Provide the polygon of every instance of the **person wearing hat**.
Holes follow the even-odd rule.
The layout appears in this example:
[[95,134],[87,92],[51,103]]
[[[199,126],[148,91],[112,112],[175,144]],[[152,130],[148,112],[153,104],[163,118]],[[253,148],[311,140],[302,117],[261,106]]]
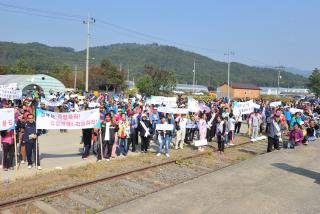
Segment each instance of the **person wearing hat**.
[[271,118],[270,123],[268,127],[268,141],[267,152],[271,152],[272,151],[272,147],[277,150],[280,150],[279,144],[281,137],[282,133],[286,128],[280,120],[280,116],[282,116],[278,113],[276,113],[272,119]]
[[146,153],[148,150],[150,142],[151,122],[150,124],[150,122],[147,115],[144,112],[141,116],[141,119],[138,126],[138,129],[140,133],[141,141],[141,152],[142,152]]

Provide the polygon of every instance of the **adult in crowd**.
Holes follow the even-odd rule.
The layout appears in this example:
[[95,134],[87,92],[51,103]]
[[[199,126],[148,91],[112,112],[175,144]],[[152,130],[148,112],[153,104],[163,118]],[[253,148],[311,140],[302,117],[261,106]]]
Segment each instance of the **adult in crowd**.
[[3,164],[3,168],[6,172],[8,169],[12,169],[13,171],[13,167],[14,151],[14,130],[4,130],[0,132],[1,136],[1,142],[3,154],[2,161]]
[[141,119],[139,123],[139,129],[141,140],[141,152],[146,153],[148,150],[150,142],[150,138],[151,134],[150,135],[151,129],[151,124],[146,114],[142,114]]
[[[30,169],[33,167],[33,163],[35,162],[37,166],[38,170],[41,170],[39,154],[39,146],[37,140],[38,136],[41,134],[40,130],[37,130],[36,127],[36,123],[34,119],[34,115],[31,113],[27,115],[27,121],[25,125],[24,133],[24,137],[23,139],[25,143],[27,156],[28,166],[29,170]],[[32,157],[34,157],[34,161],[33,159]]]
[[278,150],[280,149],[279,144],[281,139],[282,133],[286,128],[280,120],[280,113],[276,113],[272,119],[270,121],[268,127],[268,141],[267,152],[271,152],[273,147],[274,147],[274,149]]
[[[157,130],[158,134],[158,138],[159,144],[160,144],[157,152],[157,156],[161,156],[163,148],[164,148],[165,152],[165,155],[168,157],[170,157],[169,152],[169,142],[170,130]],[[163,117],[159,120],[161,121],[160,124],[168,124],[165,117]]]
[[[111,157],[112,153],[112,148],[116,141],[116,137],[118,130],[118,125],[116,125],[113,121],[110,113],[107,113],[105,119],[105,121],[102,121],[101,126],[101,134],[103,149],[102,153],[105,159],[106,157],[107,161],[109,161]],[[97,155],[98,161],[102,159],[101,154],[100,145],[98,148]]]
[[176,133],[176,138],[175,149],[179,149],[177,148],[183,149],[183,147],[185,139],[186,133],[187,119],[185,114],[182,114],[178,116],[175,121]]

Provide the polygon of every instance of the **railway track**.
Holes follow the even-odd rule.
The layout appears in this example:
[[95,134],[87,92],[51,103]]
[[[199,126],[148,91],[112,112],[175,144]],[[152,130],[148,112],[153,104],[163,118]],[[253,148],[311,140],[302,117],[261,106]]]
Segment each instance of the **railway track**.
[[[107,177],[102,178],[71,186],[9,201],[0,202],[0,209],[1,213],[47,213],[51,214],[60,213],[95,213],[150,194],[199,177],[216,171],[234,164],[236,162],[240,161],[244,158],[260,155],[266,152],[266,145],[265,141],[259,141],[254,143],[248,142],[226,148],[226,155],[213,154],[212,150],[176,159],[169,160],[130,171]],[[232,154],[233,158],[229,158]]]

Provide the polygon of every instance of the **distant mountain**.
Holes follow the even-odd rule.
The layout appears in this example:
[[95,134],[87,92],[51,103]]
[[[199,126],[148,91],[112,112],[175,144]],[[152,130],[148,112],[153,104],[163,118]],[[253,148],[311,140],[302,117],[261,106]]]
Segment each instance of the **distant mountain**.
[[312,71],[310,70],[305,70],[292,67],[289,67],[284,69],[288,72],[290,72],[296,74],[297,74],[307,77],[311,75]]
[[[175,47],[155,44],[137,44],[131,43],[129,44],[116,44],[108,46],[91,47],[90,52],[91,64],[99,64],[103,58],[108,58],[115,64],[122,64],[122,68],[126,69],[130,68],[130,78],[138,79],[143,72],[144,64],[152,64],[162,69],[173,70],[176,72],[178,83],[192,83],[193,75],[193,61],[196,60],[196,80],[198,84],[216,87],[227,80],[227,64],[223,62],[217,61],[202,55],[179,49]],[[21,44],[6,42],[0,42],[0,66],[11,66],[15,64],[16,60],[23,59],[27,62],[39,73],[50,73],[55,65],[60,64],[68,64],[72,66],[77,63],[80,69],[84,69],[85,65],[85,50],[81,51],[75,51],[74,49],[65,47],[52,47],[38,43],[33,43]],[[253,83],[259,86],[277,86],[277,71],[273,69],[250,66],[244,64],[233,62],[231,65],[230,82],[249,83]],[[306,86],[307,82],[306,77],[288,72],[282,72],[281,84],[288,85],[295,87],[301,87]]]

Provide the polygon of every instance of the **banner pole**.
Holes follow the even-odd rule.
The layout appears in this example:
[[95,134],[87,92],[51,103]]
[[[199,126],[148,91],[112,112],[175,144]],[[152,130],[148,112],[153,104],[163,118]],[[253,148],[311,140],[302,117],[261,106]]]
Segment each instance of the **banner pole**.
[[37,171],[38,169],[38,165],[37,167],[38,161],[38,136],[36,139],[36,152],[35,163],[36,167],[35,165]]
[[19,170],[18,169],[18,165],[17,150],[16,135],[16,131],[14,128],[14,148],[15,152],[14,150],[15,158],[15,171]]
[[100,148],[101,152],[100,150],[101,154],[101,160],[104,160],[103,153],[103,147],[102,140],[101,129],[99,132],[100,144]]

